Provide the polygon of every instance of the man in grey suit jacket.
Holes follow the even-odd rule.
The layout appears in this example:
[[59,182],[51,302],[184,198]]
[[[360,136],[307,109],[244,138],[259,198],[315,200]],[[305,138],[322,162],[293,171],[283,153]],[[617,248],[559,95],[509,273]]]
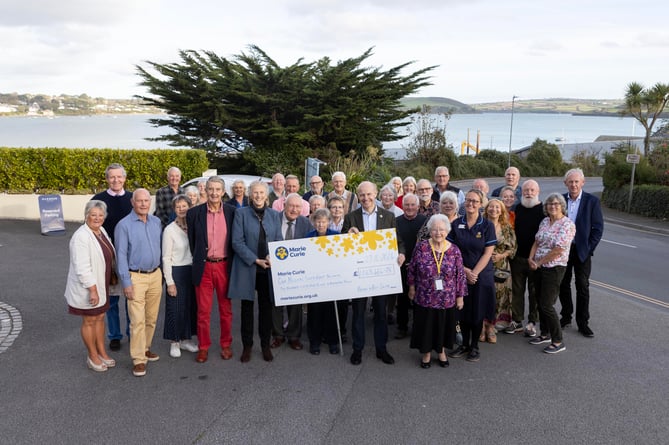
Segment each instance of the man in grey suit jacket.
[[[361,207],[347,214],[344,219],[342,233],[355,233],[368,230],[395,229],[397,224],[393,213],[381,208],[376,205],[376,199],[378,192],[375,184],[365,180],[357,188],[358,199]],[[374,313],[374,338],[377,358],[388,364],[394,364],[394,358],[388,353],[386,346],[388,334],[386,308],[386,295],[372,297],[372,305]],[[353,353],[349,359],[353,365],[359,365],[362,360],[362,350],[365,344],[365,328],[364,323],[367,298],[352,299],[353,312],[352,319]],[[397,237],[398,245],[398,265],[403,265],[405,258],[405,252],[403,243],[400,237]]]
[[600,202],[598,198],[582,190],[585,180],[583,172],[580,168],[570,169],[566,174],[564,182],[569,192],[564,195],[567,202],[568,216],[576,225],[576,234],[571,247],[566,271],[560,287],[561,317],[560,323],[563,328],[570,324],[573,311],[571,287],[572,270],[574,277],[576,292],[576,310],[575,314],[578,331],[584,336],[590,338],[595,336],[589,325],[589,280],[591,269],[591,259],[597,246],[601,239],[604,225]]
[[[290,347],[295,350],[302,350],[303,346],[300,340],[302,329],[302,304],[285,306],[287,314],[288,323],[284,331],[284,306],[273,307],[272,328],[274,338],[271,344],[271,348],[277,348],[281,346],[287,338]],[[283,211],[281,215],[281,232],[285,240],[304,238],[313,228],[309,220],[305,217],[301,215],[302,207],[304,201],[300,195],[296,193],[291,193],[286,198]]]

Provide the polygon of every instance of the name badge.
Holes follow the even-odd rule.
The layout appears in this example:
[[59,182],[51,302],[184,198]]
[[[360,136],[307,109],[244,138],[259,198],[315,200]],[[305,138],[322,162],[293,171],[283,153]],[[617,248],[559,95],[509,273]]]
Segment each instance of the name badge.
[[463,224],[459,224],[458,227],[458,229],[464,229],[465,227],[465,225]]
[[435,289],[439,291],[444,290],[443,280],[440,278],[436,278],[435,281]]

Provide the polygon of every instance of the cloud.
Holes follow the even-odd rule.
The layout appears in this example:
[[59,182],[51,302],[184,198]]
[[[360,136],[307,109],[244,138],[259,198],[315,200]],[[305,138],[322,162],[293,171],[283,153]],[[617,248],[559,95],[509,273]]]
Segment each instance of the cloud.
[[107,1],[73,0],[58,1],[48,0],[3,0],[0,4],[0,26],[16,27],[33,26],[44,26],[61,25],[67,23],[78,23],[90,25],[101,25],[110,24],[121,20],[143,3],[147,3],[147,0],[121,0]]

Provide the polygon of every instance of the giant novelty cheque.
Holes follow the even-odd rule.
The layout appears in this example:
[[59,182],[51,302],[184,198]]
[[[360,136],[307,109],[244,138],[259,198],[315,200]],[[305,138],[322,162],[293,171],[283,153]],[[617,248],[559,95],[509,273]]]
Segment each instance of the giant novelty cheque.
[[320,302],[401,293],[402,289],[400,270],[397,261],[398,254],[396,233],[395,229],[380,230],[283,241],[270,242],[269,247],[275,303],[278,306]]

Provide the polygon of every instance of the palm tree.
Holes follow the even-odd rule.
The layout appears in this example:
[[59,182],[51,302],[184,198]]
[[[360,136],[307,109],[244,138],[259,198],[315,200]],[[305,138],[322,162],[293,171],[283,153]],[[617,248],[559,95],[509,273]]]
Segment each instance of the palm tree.
[[644,139],[644,157],[650,155],[650,140],[654,124],[663,111],[669,100],[669,84],[656,83],[653,87],[647,88],[637,82],[633,82],[627,85],[625,96],[625,108],[622,112],[623,115],[632,115],[644,128],[646,132]]

